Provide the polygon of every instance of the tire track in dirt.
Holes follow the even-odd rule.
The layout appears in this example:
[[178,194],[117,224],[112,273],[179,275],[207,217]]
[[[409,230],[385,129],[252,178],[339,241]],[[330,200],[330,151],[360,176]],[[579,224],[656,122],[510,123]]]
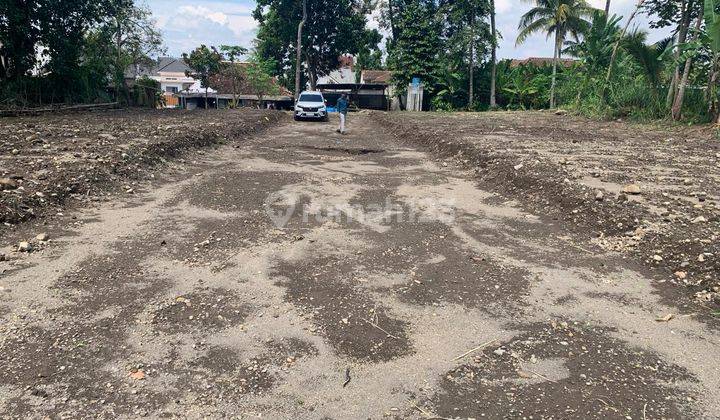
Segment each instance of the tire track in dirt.
[[[186,168],[188,176],[143,196],[132,206],[111,206],[85,214],[91,220],[57,245],[13,263],[13,270],[0,277],[3,307],[0,345],[6,370],[0,386],[0,411],[9,415],[138,416],[317,418],[418,418],[424,412],[449,417],[527,416],[604,418],[610,416],[693,418],[717,410],[719,369],[710,362],[718,350],[718,335],[691,317],[678,317],[665,324],[654,320],[659,315],[678,311],[659,297],[643,271],[616,256],[579,250],[566,240],[562,226],[476,187],[472,177],[458,168],[433,161],[428,155],[398,145],[365,115],[351,118],[352,135],[335,136],[327,124],[294,124],[278,127],[236,149],[227,147]],[[288,208],[295,206],[285,225],[275,226]],[[344,388],[346,369],[350,369],[352,381]],[[489,341],[486,348],[458,357]],[[275,221],[265,213],[271,207]]]

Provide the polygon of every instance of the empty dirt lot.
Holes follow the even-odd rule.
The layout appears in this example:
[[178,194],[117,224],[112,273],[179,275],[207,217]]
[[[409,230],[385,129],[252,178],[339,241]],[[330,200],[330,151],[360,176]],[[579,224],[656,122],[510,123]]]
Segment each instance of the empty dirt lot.
[[[215,149],[185,153],[183,161],[166,162],[125,189],[123,173],[113,180],[121,185],[112,200],[82,201],[42,218],[5,229],[0,267],[0,416],[10,418],[170,417],[327,419],[406,418],[590,418],[673,419],[720,418],[720,337],[710,300],[699,304],[683,283],[672,284],[674,267],[645,261],[643,252],[608,246],[609,238],[625,238],[628,225],[597,235],[613,207],[634,209],[639,197],[598,199],[593,185],[587,208],[557,205],[554,184],[533,180],[547,192],[547,205],[535,200],[511,175],[521,171],[540,171],[544,156],[522,160],[505,167],[515,153],[507,146],[493,146],[502,153],[484,161],[464,144],[439,147],[434,141],[440,119],[431,131],[418,117],[352,114],[349,136],[336,135],[333,124],[278,121],[261,134],[237,133]],[[559,184],[583,192],[571,170]],[[701,228],[718,229],[714,206]],[[717,271],[705,269],[699,276],[707,289]],[[21,240],[30,240],[35,252],[15,252]],[[715,243],[699,242],[713,262]],[[619,213],[617,224],[636,219],[631,211]],[[614,179],[607,170],[599,177],[624,186],[626,180]],[[707,191],[703,203],[714,203],[716,191]],[[594,226],[580,219],[590,211]],[[696,276],[686,265],[686,280]],[[653,183],[636,180],[644,190]],[[657,251],[669,257],[661,241]],[[568,195],[569,206],[581,198]]]

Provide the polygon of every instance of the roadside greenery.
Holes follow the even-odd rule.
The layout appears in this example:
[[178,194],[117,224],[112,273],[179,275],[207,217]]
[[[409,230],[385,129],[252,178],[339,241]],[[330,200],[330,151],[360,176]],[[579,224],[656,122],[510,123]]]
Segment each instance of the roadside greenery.
[[[388,31],[386,68],[392,70],[400,100],[412,78],[419,77],[425,86],[426,108],[438,110],[485,110],[495,106],[505,109],[567,108],[595,117],[653,119],[671,118],[691,122],[717,121],[720,111],[717,86],[720,74],[720,0],[638,0],[635,12],[626,17],[609,14],[604,10],[592,9],[585,0],[532,0],[532,6],[519,22],[517,43],[521,43],[532,33],[545,33],[556,48],[553,60],[523,64],[506,60],[496,64],[491,53],[499,35],[492,30],[494,1],[404,0],[385,0],[380,3],[384,27]],[[672,28],[672,38],[653,43],[648,42],[648,31],[631,26],[635,16],[641,13],[649,16],[652,28]],[[563,61],[569,58],[573,60],[570,65]]]
[[[500,34],[494,26],[495,4],[494,0],[258,0],[253,15],[259,24],[254,52],[248,63],[240,61],[249,51],[241,46],[200,47],[183,56],[206,90],[214,85],[237,96],[240,90],[254,91],[260,100],[281,86],[295,90],[297,67],[302,71],[302,85],[314,88],[319,77],[339,68],[341,55],[355,55],[355,81],[364,69],[390,69],[397,98],[401,106],[410,81],[419,77],[425,89],[425,109],[438,110],[536,109],[561,107],[599,118],[671,119],[688,122],[718,122],[720,111],[720,0],[639,0],[630,16],[612,15],[612,2],[607,0],[605,10],[593,9],[586,0],[527,0],[532,4],[518,23],[517,44],[522,43],[532,34],[545,34],[553,46],[553,58],[527,62],[495,60],[495,52]],[[126,70],[143,66],[165,51],[149,10],[132,0],[26,0],[0,2],[0,107],[23,107],[49,104],[108,101],[145,105],[156,100],[127,83]],[[650,43],[647,30],[633,25],[638,14],[648,15],[651,28],[670,28],[672,38]],[[376,11],[387,37],[368,26],[368,15]]]
[[[377,31],[366,27],[368,14],[372,9],[372,2],[364,0],[306,0],[307,19],[302,27],[301,46],[302,86],[308,83],[313,90],[319,77],[328,74],[339,67],[338,57],[347,54],[360,54],[367,64],[379,56],[379,43],[382,38]],[[253,15],[259,24],[256,45],[258,54],[265,60],[271,60],[275,63],[274,74],[278,75],[282,85],[291,90],[295,90],[295,78],[298,26],[303,18],[303,0],[257,0]]]
[[153,57],[163,52],[161,36],[154,28],[152,17],[148,9],[129,0],[29,0],[0,2],[0,107],[20,107],[47,104],[119,100],[126,103],[131,101],[132,95],[124,80],[124,72],[129,66],[145,64]]

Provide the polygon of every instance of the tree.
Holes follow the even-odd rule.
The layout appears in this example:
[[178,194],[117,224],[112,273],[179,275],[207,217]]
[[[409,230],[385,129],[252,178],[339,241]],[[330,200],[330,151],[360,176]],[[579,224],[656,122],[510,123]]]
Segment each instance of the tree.
[[151,56],[156,56],[165,52],[163,45],[162,36],[155,28],[155,24],[150,11],[147,7],[135,5],[133,0],[108,0],[108,15],[98,30],[100,36],[106,35],[111,41],[108,45],[112,59],[112,70],[116,99],[117,100],[124,91],[129,103],[129,94],[125,85],[125,73],[128,67],[134,66],[147,65],[152,61]]
[[495,0],[490,0],[490,8],[491,30],[492,38],[491,61],[491,70],[490,93],[490,108],[493,109],[497,107],[496,91],[497,73],[497,52],[498,36],[496,26],[496,17]]
[[717,123],[720,116],[720,111],[718,107],[718,101],[717,86],[720,61],[720,16],[716,12],[720,6],[720,1],[716,0],[705,0],[704,5],[705,33],[706,41],[712,54],[710,69],[710,75],[706,95],[708,102],[708,112],[712,117],[713,122]]
[[248,52],[247,48],[241,46],[221,45],[220,50],[230,63],[223,65],[221,71],[227,75],[231,82],[231,87],[233,95],[233,108],[237,106],[237,94],[239,85],[244,77],[244,73],[241,67],[237,64],[237,60]]
[[364,70],[377,70],[382,69],[382,59],[383,53],[379,46],[382,41],[383,37],[377,29],[366,29],[360,44],[356,58],[355,73],[356,83],[360,83],[362,72]]
[[522,16],[519,25],[520,32],[517,38],[516,45],[522,44],[530,35],[540,32],[545,32],[549,38],[553,34],[555,38],[554,45],[553,70],[551,82],[550,103],[550,108],[555,108],[555,96],[557,72],[557,68],[563,43],[569,34],[576,39],[588,29],[589,23],[585,18],[590,17],[594,9],[584,0],[535,0],[536,6]]
[[442,32],[442,22],[436,3],[431,0],[405,0],[402,4],[398,3],[393,5],[392,17],[395,36],[388,45],[388,67],[393,71],[393,82],[398,87],[397,91],[400,95],[405,92],[409,84],[414,77],[419,77],[423,82],[428,93],[432,93],[435,84],[438,79],[438,70],[440,66],[440,55],[443,45],[441,36]]
[[272,75],[275,65],[274,61],[265,59],[256,52],[251,55],[245,70],[247,83],[252,92],[257,96],[260,108],[263,108],[263,98],[267,95],[276,94],[279,90]]
[[90,28],[100,23],[107,15],[107,2],[90,0],[44,0],[38,3],[37,15],[40,34],[39,43],[43,48],[42,53],[48,60],[45,69],[48,74],[48,78],[53,87],[53,101],[55,95],[59,96],[66,102],[72,102],[76,100],[87,100],[87,90],[83,90],[83,72],[81,68],[81,60],[85,46],[85,38]]
[[474,102],[474,76],[475,64],[486,55],[488,44],[492,43],[490,31],[484,18],[489,12],[489,6],[486,0],[444,0],[441,4],[441,11],[445,17],[445,23],[448,51],[460,49],[459,56],[467,63],[468,71],[468,99],[467,108],[472,109]]
[[307,0],[302,0],[302,18],[298,26],[296,50],[295,78],[295,100],[298,101],[301,90],[301,73],[302,51],[303,28],[307,21],[307,17],[308,13],[307,8]]
[[[259,23],[257,39],[257,51],[264,59],[273,59],[276,63],[275,73],[281,75],[281,80],[286,87],[292,88],[297,68],[304,66],[304,73],[313,89],[319,76],[326,75],[339,67],[339,57],[346,54],[357,54],[362,43],[369,9],[364,0],[258,0],[253,16]],[[306,8],[306,22],[299,31],[304,14]],[[301,64],[297,62],[298,52],[301,57]],[[301,44],[296,43],[300,34]]]
[[[693,56],[689,54],[685,62],[682,77],[678,81],[678,86],[671,110],[671,115],[674,121],[678,121],[681,119],[685,93],[686,88],[693,60]],[[695,30],[696,37],[699,36],[703,20],[703,13],[701,12],[696,21]]]
[[635,30],[623,39],[623,47],[641,69],[650,89],[657,99],[658,93],[658,87],[660,84],[662,72],[664,69],[664,63],[661,59],[672,42],[671,38],[666,39],[652,45],[646,45],[648,32],[640,30]]
[[673,27],[673,32],[675,36],[675,45],[674,58],[676,64],[668,90],[666,101],[666,106],[670,108],[676,96],[680,79],[682,67],[685,60],[681,60],[680,57],[682,46],[686,43],[688,34],[693,20],[699,15],[703,6],[702,0],[645,0],[642,5],[642,10],[651,17],[650,24],[651,28],[660,28]]
[[205,108],[208,109],[208,91],[211,77],[219,72],[223,57],[215,47],[208,48],[206,45],[201,45],[189,54],[183,54],[183,59],[193,71],[188,75],[200,80],[202,86],[205,90]]
[[591,27],[586,32],[582,41],[575,41],[571,40],[566,42],[565,53],[578,58],[581,62],[583,67],[585,76],[589,77],[599,75],[605,72],[609,65],[613,49],[613,46],[620,36],[620,32],[619,23],[622,17],[614,16],[609,16],[600,11],[593,12]]
[[[633,12],[628,19],[619,37],[616,41],[611,55],[610,61],[608,65],[605,83],[603,90],[605,89],[610,82],[611,77],[613,68],[621,42],[624,38],[630,25],[639,11],[640,11],[645,1],[646,0],[637,0],[637,4]],[[604,97],[604,90],[603,95]]]
[[114,84],[118,93],[124,85],[124,72],[128,65],[148,61],[150,55],[162,52],[160,34],[154,29],[150,12],[145,8],[136,6],[133,0],[6,0],[0,2],[0,92],[3,102],[23,105],[61,102],[108,100],[106,91],[109,84]]
[[36,63],[35,46],[40,36],[39,29],[36,24],[38,17],[39,2],[33,0],[0,1],[0,80],[17,80],[27,75]]
[[576,102],[579,104],[581,98],[593,78],[602,78],[609,65],[613,50],[613,46],[620,37],[620,32],[619,23],[621,18],[617,16],[608,16],[603,12],[598,10],[593,13],[592,23],[590,27],[586,32],[582,41],[567,41],[566,46],[565,53],[578,58],[580,61],[583,69],[581,82],[577,92]]

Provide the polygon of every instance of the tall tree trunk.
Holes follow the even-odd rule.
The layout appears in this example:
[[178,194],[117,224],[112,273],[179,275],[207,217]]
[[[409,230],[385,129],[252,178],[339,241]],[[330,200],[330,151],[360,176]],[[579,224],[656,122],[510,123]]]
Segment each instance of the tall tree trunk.
[[608,16],[609,16],[609,12],[611,1],[612,0],[606,0],[605,9],[605,15]]
[[681,18],[678,25],[677,38],[677,45],[675,48],[674,56],[676,64],[666,98],[666,106],[668,109],[672,106],[676,93],[680,76],[680,45],[684,44],[686,41],[688,29],[690,25],[690,20],[692,4],[692,0],[687,1],[683,0],[681,4]]
[[122,53],[122,32],[120,18],[116,16],[116,23],[115,46],[116,50],[115,65],[115,73],[114,77],[115,81],[115,98],[116,102],[119,102],[121,86],[121,82],[125,81],[121,79],[124,75],[124,69],[121,69]]
[[208,101],[209,103],[208,96],[208,88],[206,85],[205,90],[205,109],[208,110],[209,108]]
[[303,28],[307,20],[307,0],[303,0],[303,17],[301,21],[298,26],[297,41],[296,65],[295,84],[295,98],[296,102],[299,97],[301,90],[300,81],[301,83],[301,72],[302,42],[302,38]]
[[706,91],[706,100],[708,103],[708,114],[712,116],[712,120],[715,124],[717,122],[719,113],[718,112],[717,90],[718,74],[718,53],[713,54],[711,68],[711,74],[708,85]]
[[630,16],[624,27],[613,48],[607,71],[605,83],[602,88],[602,98],[605,98],[605,91],[610,81],[611,76],[614,63],[616,59],[619,46],[627,31],[631,23],[632,22],[642,6],[646,0],[638,0],[637,4],[633,12]]
[[553,62],[553,67],[551,83],[550,100],[550,109],[555,109],[555,93],[557,72],[557,68],[559,59],[560,37],[561,37],[559,31],[556,30],[555,37],[555,42]]
[[470,24],[469,54],[469,75],[468,98],[468,102],[467,109],[470,110],[472,109],[474,101],[474,68],[475,62],[474,57],[475,53],[474,49],[475,37],[475,18],[474,11],[471,11]]
[[[692,57],[688,57],[685,63],[682,79],[680,79],[677,93],[674,99],[673,105],[671,110],[671,114],[674,121],[679,121],[682,116],[682,109],[684,101],[684,97],[687,84],[692,63]],[[695,27],[696,32],[699,32],[702,26],[703,16],[702,10],[697,19]]]
[[635,5],[635,8],[625,24],[622,31],[619,36],[613,47],[613,51],[610,57],[610,62],[608,65],[608,70],[605,76],[605,83],[602,88],[601,93],[602,100],[605,101],[605,91],[610,83],[610,76],[612,76],[612,69],[615,64],[615,60],[617,57],[617,51],[620,46],[620,42],[625,38],[625,34],[630,26],[630,24],[640,10],[645,0],[638,0],[637,5]]
[[309,54],[306,54],[306,59],[308,71],[308,76],[310,87],[312,91],[316,90],[317,76],[317,72],[315,63]]
[[234,73],[238,70],[235,68],[235,64],[233,62],[233,109],[237,109],[237,82],[236,73]]
[[496,89],[497,67],[497,34],[496,27],[495,0],[490,0],[490,4],[492,41],[491,60],[492,60],[491,67],[490,96],[490,108],[497,108],[496,97]]

